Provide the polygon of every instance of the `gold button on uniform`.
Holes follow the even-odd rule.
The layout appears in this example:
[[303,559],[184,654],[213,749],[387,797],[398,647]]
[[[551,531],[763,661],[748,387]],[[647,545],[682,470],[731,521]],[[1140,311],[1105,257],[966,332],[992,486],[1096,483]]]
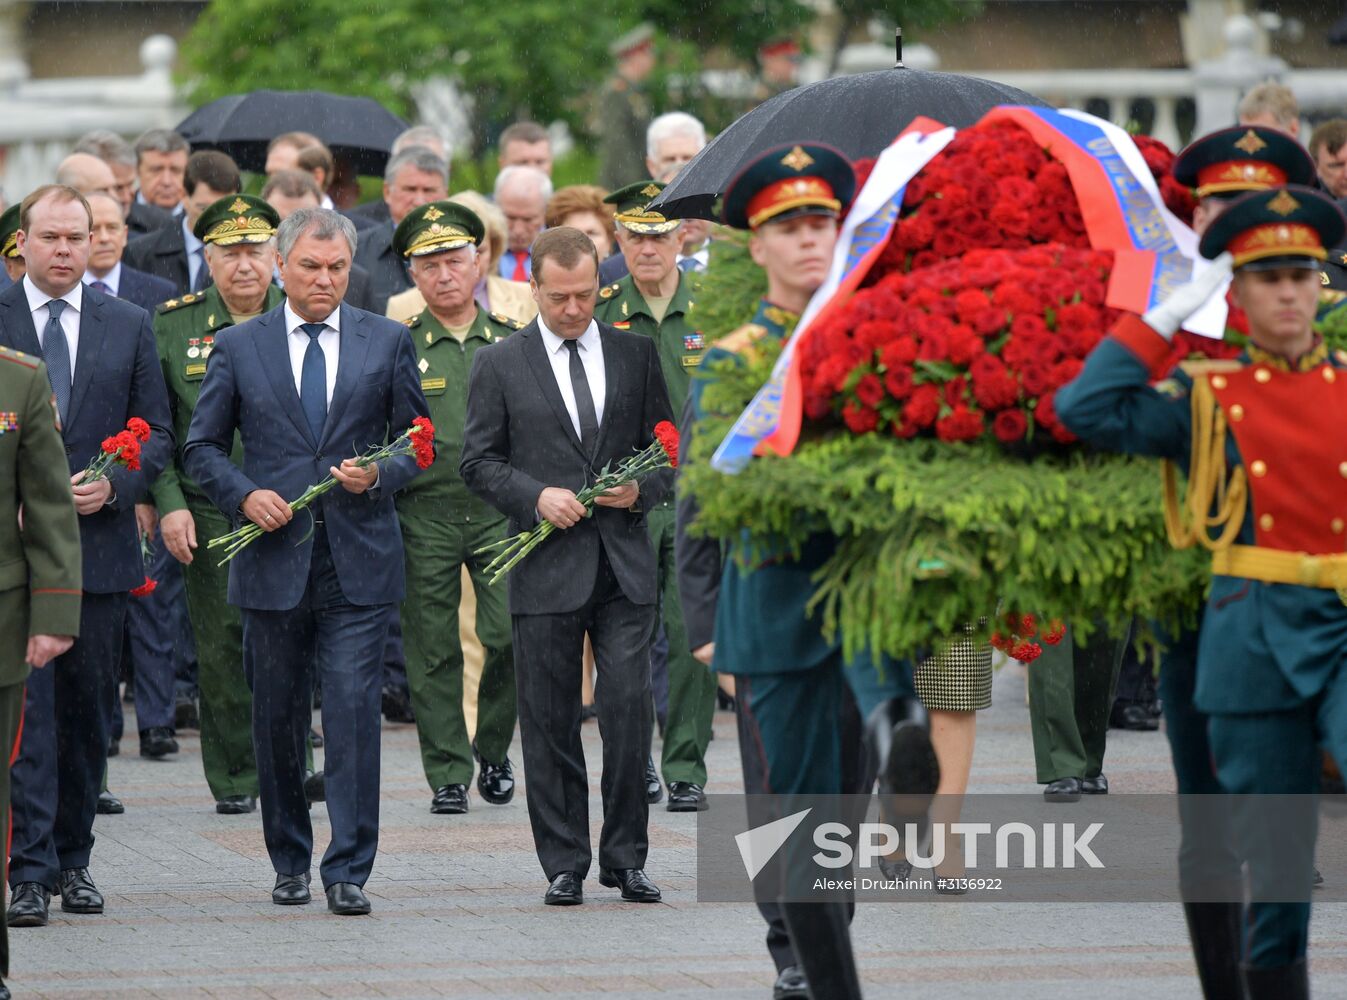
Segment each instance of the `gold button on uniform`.
[[1326,366],[1322,368],[1322,374],[1325,381],[1332,384],[1336,378],[1335,370],[1330,367]]
[[1229,410],[1229,417],[1231,421],[1237,422],[1242,420],[1245,414],[1244,408],[1239,404],[1233,404]]
[[1265,462],[1261,460],[1256,460],[1251,463],[1250,470],[1255,477],[1261,478],[1266,476],[1268,470]]
[[1259,519],[1259,527],[1264,531],[1270,531],[1274,526],[1274,519],[1271,514],[1264,513]]
[[1333,533],[1336,534],[1342,534],[1347,526],[1342,518],[1334,518],[1331,522],[1330,526]]
[[1271,372],[1265,368],[1258,368],[1255,372],[1254,377],[1257,382],[1264,384],[1270,381],[1272,377]]
[[1340,463],[1339,467],[1339,472],[1342,477],[1347,478],[1347,461]]
[[1225,376],[1221,375],[1214,375],[1211,380],[1211,385],[1218,390],[1224,390],[1227,386],[1228,382]]

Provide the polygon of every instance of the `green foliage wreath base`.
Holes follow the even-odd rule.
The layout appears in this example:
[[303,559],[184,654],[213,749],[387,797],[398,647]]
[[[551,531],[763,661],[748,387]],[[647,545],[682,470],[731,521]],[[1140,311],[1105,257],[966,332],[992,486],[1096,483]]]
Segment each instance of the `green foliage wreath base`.
[[1208,558],[1195,551],[1177,552],[1168,544],[1163,521],[1159,472],[1153,460],[1078,451],[1016,459],[993,444],[947,444],[933,440],[901,441],[876,434],[857,436],[839,430],[803,439],[790,457],[759,457],[732,477],[710,469],[709,458],[738,413],[767,377],[775,351],[767,351],[751,365],[724,362],[710,367],[716,381],[703,396],[711,415],[700,424],[679,487],[692,491],[702,506],[694,532],[795,549],[814,531],[830,531],[841,539],[833,558],[818,572],[815,602],[829,631],[839,630],[848,654],[865,646],[904,658],[940,648],[965,624],[1002,609],[1064,620],[1082,640],[1100,624],[1117,633],[1135,618],[1174,628],[1192,621],[1208,580]]

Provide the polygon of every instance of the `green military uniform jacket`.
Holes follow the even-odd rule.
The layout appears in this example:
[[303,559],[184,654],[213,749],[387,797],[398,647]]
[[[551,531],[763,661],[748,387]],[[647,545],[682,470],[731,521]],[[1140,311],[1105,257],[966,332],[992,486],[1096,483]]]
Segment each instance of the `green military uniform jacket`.
[[[80,536],[70,483],[67,460],[45,367],[39,358],[0,347],[0,476],[5,480],[0,495],[0,687],[21,683],[29,673],[26,657],[28,636],[37,634],[72,636],[79,635],[82,577]],[[24,516],[22,530],[19,525],[20,506]]]
[[644,160],[646,131],[651,119],[650,103],[642,88],[619,75],[614,75],[606,83],[600,97],[598,129],[600,140],[600,183],[612,191],[648,174]]
[[476,351],[522,328],[521,324],[499,313],[490,313],[480,309],[462,344],[427,309],[406,321],[417,352],[422,391],[427,401],[435,431],[436,462],[398,494],[399,511],[423,501],[436,501],[436,517],[447,517],[454,523],[484,523],[504,519],[499,512],[468,490],[457,471],[462,450],[469,376]]
[[[203,291],[168,300],[157,308],[154,321],[157,349],[169,394],[174,433],[180,449],[185,442],[215,338],[221,330],[233,325],[234,321],[217,288],[212,285]],[[182,469],[180,450],[151,487],[151,496],[160,515],[187,508],[189,500],[213,508],[208,499]],[[267,312],[284,302],[284,292],[273,284],[268,289],[261,311]],[[237,465],[242,463],[241,443],[236,435],[232,458]]]
[[655,341],[674,413],[682,413],[692,374],[700,364],[706,349],[703,336],[689,315],[694,304],[692,284],[687,274],[680,272],[678,285],[662,321],[657,321],[630,275],[600,290],[594,317],[619,329],[642,334]]

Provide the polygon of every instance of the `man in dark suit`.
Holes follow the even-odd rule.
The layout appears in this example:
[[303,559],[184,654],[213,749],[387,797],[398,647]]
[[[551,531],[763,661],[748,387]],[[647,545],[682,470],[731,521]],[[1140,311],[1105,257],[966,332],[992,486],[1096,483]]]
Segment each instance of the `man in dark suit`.
[[152,314],[158,305],[174,296],[175,288],[169,280],[126,266],[122,261],[128,234],[119,204],[113,196],[103,192],[86,195],[93,217],[93,226],[88,264],[84,277],[85,284],[100,292],[132,303]]
[[371,310],[384,314],[390,297],[411,287],[412,282],[404,259],[393,248],[393,230],[412,209],[447,197],[448,166],[444,160],[427,147],[411,146],[390,158],[386,167],[383,193],[389,214],[388,221],[362,230],[355,262],[370,273]]
[[[245,672],[253,693],[254,735],[265,839],[277,877],[272,900],[281,905],[308,903],[312,832],[304,790],[304,760],[315,668],[320,672],[326,749],[327,805],[333,835],[320,869],[330,911],[341,915],[367,914],[371,908],[362,888],[374,864],[378,830],[381,658],[392,606],[404,596],[403,548],[392,495],[420,471],[407,455],[363,468],[351,460],[428,415],[412,343],[405,326],[341,304],[356,238],[351,222],[331,210],[304,209],[291,214],[277,233],[288,300],[283,305],[217,335],[182,457],[187,472],[231,522],[252,521],[267,533],[230,562],[228,599],[242,610]],[[330,473],[340,484],[297,519],[288,502]],[[243,449],[242,469],[230,460],[237,433]]]
[[241,176],[233,160],[224,153],[208,150],[195,153],[188,159],[184,177],[183,213],[177,223],[131,241],[125,251],[125,260],[133,267],[171,281],[175,296],[204,289],[211,281],[204,258],[205,246],[192,232],[196,221],[205,208],[227,195],[241,191]]
[[[102,160],[112,172],[114,180],[111,192],[120,205],[129,237],[134,238],[172,224],[174,220],[171,213],[136,198],[137,163],[136,155],[131,146],[121,137],[108,129],[96,129],[86,133],[77,141],[72,152],[90,154]],[[186,155],[184,151],[181,155],[185,165]]]
[[[14,891],[9,913],[11,927],[46,924],[49,894],[59,888],[65,912],[102,913],[104,900],[88,874],[95,810],[106,761],[118,658],[129,591],[144,581],[134,505],[165,465],[173,449],[166,390],[156,354],[149,317],[144,310],[84,286],[81,280],[87,266],[91,220],[88,202],[72,188],[50,185],[36,189],[22,203],[18,246],[28,265],[25,280],[0,295],[0,344],[45,358],[61,421],[79,520],[83,555],[83,589],[79,641],[48,670],[33,675],[27,691],[22,746],[12,772],[13,835],[9,879]],[[136,470],[118,465],[92,483],[76,482],[104,439],[124,429],[130,417],[143,418],[152,428]]]
[[550,905],[578,905],[591,860],[587,777],[580,735],[581,662],[585,634],[590,636],[603,691],[596,704],[603,735],[603,827],[599,845],[600,885],[620,887],[624,900],[658,902],[661,893],[643,872],[647,850],[646,766],[652,724],[649,649],[656,622],[656,561],[642,512],[671,488],[672,469],[609,490],[589,517],[575,494],[596,480],[596,471],[652,444],[655,424],[673,417],[654,342],[594,321],[598,261],[592,240],[577,229],[560,227],[542,233],[533,245],[532,289],[540,314],[527,328],[476,353],[470,379],[461,473],[468,487],[509,517],[511,534],[547,520],[562,530],[512,571],[509,586],[527,800],[538,857],[550,884],[544,899]]
[[[407,129],[394,139],[389,152],[391,157],[396,156],[412,146],[426,147],[447,164],[450,160],[450,151],[442,133],[434,126],[418,125]],[[363,233],[365,229],[389,223],[391,219],[388,203],[383,198],[344,209],[342,213],[356,225],[358,231]],[[337,164],[337,173],[342,174],[341,163]],[[330,190],[335,190],[335,184],[329,184]]]

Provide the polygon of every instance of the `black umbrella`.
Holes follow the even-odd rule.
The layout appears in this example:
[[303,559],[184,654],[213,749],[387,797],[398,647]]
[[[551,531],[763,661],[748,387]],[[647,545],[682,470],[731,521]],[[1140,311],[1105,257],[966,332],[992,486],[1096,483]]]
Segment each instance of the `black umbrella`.
[[408,127],[406,122],[371,98],[336,95],[319,91],[259,91],[220,98],[196,110],[179,124],[176,130],[196,149],[217,149],[230,155],[241,168],[260,172],[264,169],[268,142],[279,134],[290,131],[307,131],[322,140],[338,159],[348,159],[361,174],[382,174],[394,139]]
[[726,186],[754,156],[773,147],[798,140],[832,144],[853,160],[879,155],[915,117],[923,115],[955,127],[971,126],[993,107],[1004,104],[1046,106],[1045,102],[1012,87],[987,80],[955,74],[903,68],[900,48],[897,68],[833,78],[780,93],[744,115],[719,134],[686,166],[651,205],[668,217],[715,219],[713,205]]

